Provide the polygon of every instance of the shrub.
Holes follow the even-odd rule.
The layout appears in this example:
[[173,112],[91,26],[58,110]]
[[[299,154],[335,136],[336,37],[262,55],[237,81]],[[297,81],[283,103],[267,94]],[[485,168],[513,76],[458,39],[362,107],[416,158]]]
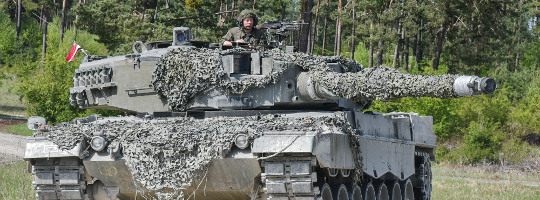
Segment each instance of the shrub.
[[[30,116],[35,115],[45,117],[50,123],[55,123],[72,120],[74,118],[88,115],[90,111],[86,111],[71,106],[69,102],[69,89],[72,85],[72,78],[76,69],[84,56],[82,53],[77,54],[75,61],[69,63],[64,60],[73,45],[71,38],[76,38],[71,29],[66,30],[64,40],[60,42],[60,33],[54,29],[50,29],[47,38],[47,55],[46,53],[43,69],[40,69],[40,63],[37,61],[24,63],[37,70],[31,71],[32,75],[24,76],[21,80],[19,87],[19,91],[24,95],[25,101],[28,105],[28,112]],[[108,54],[105,46],[97,42],[97,37],[79,30],[77,36],[77,42],[91,54],[106,55]],[[59,27],[59,18],[55,17],[51,23],[52,26]]]
[[487,161],[494,162],[498,161],[498,157],[496,153],[500,150],[502,138],[497,136],[496,131],[496,125],[479,123],[472,121],[467,129],[467,134],[464,139],[464,145],[462,149],[462,153],[465,158],[465,163],[469,164],[473,163],[477,163],[483,161]]

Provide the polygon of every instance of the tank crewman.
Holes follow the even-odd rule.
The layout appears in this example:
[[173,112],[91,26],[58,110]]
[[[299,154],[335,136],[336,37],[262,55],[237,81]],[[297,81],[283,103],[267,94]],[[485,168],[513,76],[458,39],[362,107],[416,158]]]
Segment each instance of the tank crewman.
[[227,33],[223,36],[220,44],[223,46],[233,46],[233,42],[244,43],[248,43],[250,44],[247,48],[253,49],[255,47],[252,45],[266,45],[267,41],[266,34],[262,31],[254,27],[258,24],[258,18],[256,14],[252,11],[247,9],[240,12],[237,20],[238,27],[231,28]]

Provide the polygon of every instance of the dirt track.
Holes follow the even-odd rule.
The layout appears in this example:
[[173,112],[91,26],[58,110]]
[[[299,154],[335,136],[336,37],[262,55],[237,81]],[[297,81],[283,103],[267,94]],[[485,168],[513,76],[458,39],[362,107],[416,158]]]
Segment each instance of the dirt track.
[[23,136],[6,133],[3,130],[4,126],[22,122],[18,121],[0,119],[0,162],[10,161],[15,160],[22,160],[23,156],[24,156],[25,146],[26,141],[25,140],[26,136]]

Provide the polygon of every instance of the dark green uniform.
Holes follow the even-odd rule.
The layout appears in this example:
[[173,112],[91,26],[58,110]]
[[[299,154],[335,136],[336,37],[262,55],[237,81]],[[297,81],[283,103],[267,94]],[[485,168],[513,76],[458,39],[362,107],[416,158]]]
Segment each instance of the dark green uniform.
[[224,41],[229,41],[233,42],[240,39],[243,39],[244,41],[253,45],[266,45],[267,43],[266,34],[262,31],[258,29],[254,28],[253,28],[251,32],[248,33],[244,32],[243,28],[237,27],[235,27],[230,29],[229,30],[226,35],[222,37],[221,43],[222,45]]

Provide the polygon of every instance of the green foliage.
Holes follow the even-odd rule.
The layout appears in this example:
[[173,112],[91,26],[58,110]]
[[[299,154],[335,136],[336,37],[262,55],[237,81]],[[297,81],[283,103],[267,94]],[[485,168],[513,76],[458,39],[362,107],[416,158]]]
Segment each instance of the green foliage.
[[540,133],[540,71],[538,70],[531,74],[535,78],[528,84],[528,89],[525,94],[523,98],[512,112],[509,117],[510,122],[509,124],[510,128],[513,132],[517,132],[517,135],[523,135],[529,133]]
[[0,66],[6,67],[6,72],[15,74],[18,76],[26,76],[30,73],[35,70],[30,63],[38,59],[41,51],[41,37],[42,32],[39,28],[39,26],[36,22],[29,19],[24,20],[19,40],[17,42],[16,33],[16,25],[12,23],[6,14],[0,11],[0,26],[4,28],[0,30]]
[[534,148],[530,146],[526,143],[524,143],[519,139],[510,139],[501,144],[501,148],[498,154],[500,162],[502,163],[509,164],[518,164],[522,162],[531,156],[533,149]]
[[464,138],[464,146],[462,150],[466,164],[477,163],[483,161],[487,161],[494,162],[498,161],[497,153],[500,148],[501,137],[497,136],[497,126],[489,123],[479,123],[472,121],[467,129],[467,134]]
[[[71,29],[66,30],[64,40],[60,42],[60,33],[54,29],[50,30],[47,37],[47,54],[45,58],[43,69],[39,69],[40,65],[38,61],[31,62],[29,65],[36,69],[31,75],[21,79],[21,83],[19,89],[24,95],[25,101],[28,105],[28,111],[29,115],[36,115],[44,117],[50,122],[53,123],[68,121],[87,114],[85,111],[71,106],[69,102],[69,87],[72,86],[72,79],[74,71],[84,56],[82,53],[77,54],[75,61],[70,63],[66,62],[65,57],[73,45],[72,41],[68,38],[76,38]],[[85,49],[94,54],[108,55],[106,47],[97,42],[97,37],[84,31],[79,31],[77,35],[77,42]],[[58,27],[60,19],[56,17],[50,25]]]
[[[91,33],[99,36],[98,41],[104,44],[108,45],[108,49],[112,51],[116,54],[124,54],[131,51],[130,45],[135,41],[140,40],[145,41],[145,36],[150,36],[152,28],[146,19],[138,15],[130,13],[133,12],[142,12],[140,11],[133,11],[129,4],[125,4],[117,0],[104,0],[100,1],[91,2],[86,5],[80,3],[75,6],[74,10],[79,16],[75,24],[79,27],[87,30]],[[137,13],[141,15],[145,13]]]
[[368,67],[369,65],[369,49],[366,48],[364,43],[363,42],[359,42],[356,47],[355,52],[355,60],[360,63],[365,67]]
[[14,27],[14,25],[9,18],[9,17],[6,13],[2,12],[0,12],[0,27],[6,27],[1,29],[0,30],[0,65],[5,65],[8,60],[10,59],[6,59],[8,56],[13,54],[15,44],[16,40],[16,30],[9,27]]

